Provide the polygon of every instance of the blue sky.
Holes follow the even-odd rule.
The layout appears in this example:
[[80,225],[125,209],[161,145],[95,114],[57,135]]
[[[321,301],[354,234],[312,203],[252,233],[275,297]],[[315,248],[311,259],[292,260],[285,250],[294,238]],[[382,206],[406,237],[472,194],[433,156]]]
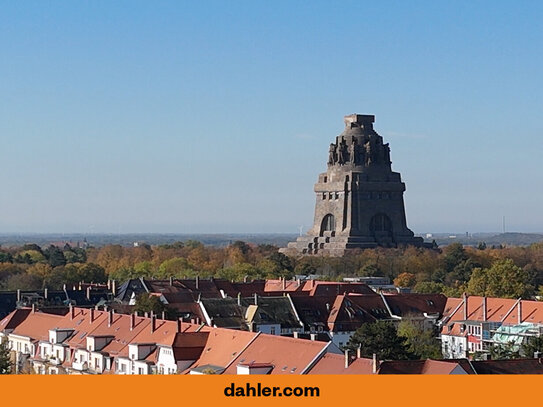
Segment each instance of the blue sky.
[[407,186],[405,197],[408,225],[416,232],[501,231],[502,216],[506,216],[508,231],[543,232],[543,172],[540,165],[543,148],[543,3],[534,1],[320,2],[36,1],[0,1],[0,232],[293,232],[312,223],[314,204],[313,184],[326,167],[328,145],[343,128],[342,115],[356,112],[376,115],[375,129],[390,143],[393,169],[400,172]]

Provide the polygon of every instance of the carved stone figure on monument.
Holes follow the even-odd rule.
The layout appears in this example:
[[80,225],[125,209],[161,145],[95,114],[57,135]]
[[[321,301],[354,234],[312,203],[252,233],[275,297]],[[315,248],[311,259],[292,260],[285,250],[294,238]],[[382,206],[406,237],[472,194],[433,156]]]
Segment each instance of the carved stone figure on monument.
[[391,163],[390,156],[390,150],[389,143],[385,143],[387,144],[384,144],[384,160],[386,164],[390,164]]
[[356,165],[357,161],[357,155],[358,151],[356,139],[353,139],[353,140],[349,147],[349,156],[350,162],[351,164]]
[[347,150],[347,146],[344,139],[343,139],[339,145],[338,148],[338,163],[341,164],[345,164],[346,160]]
[[330,165],[334,165],[336,161],[336,153],[335,155],[336,145],[333,143],[331,143],[329,149],[329,157],[328,164]]
[[365,165],[368,166],[372,163],[372,154],[370,141],[367,141],[365,145]]

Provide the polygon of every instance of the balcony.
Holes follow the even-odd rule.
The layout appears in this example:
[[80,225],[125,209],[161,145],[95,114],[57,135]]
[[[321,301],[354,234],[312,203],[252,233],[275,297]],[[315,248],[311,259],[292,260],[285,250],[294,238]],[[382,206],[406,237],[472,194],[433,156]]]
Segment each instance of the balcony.
[[84,361],[86,362],[73,362],[72,364],[72,368],[76,370],[83,371],[88,369],[88,362]]

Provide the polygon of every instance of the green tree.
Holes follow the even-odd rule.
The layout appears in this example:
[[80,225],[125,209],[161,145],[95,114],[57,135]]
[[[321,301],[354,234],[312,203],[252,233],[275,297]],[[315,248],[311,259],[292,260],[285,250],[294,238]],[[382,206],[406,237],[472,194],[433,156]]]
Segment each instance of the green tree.
[[442,359],[441,345],[440,342],[437,338],[437,332],[433,329],[426,329],[411,318],[404,318],[398,326],[398,334],[405,339],[405,343],[408,351],[419,359]]
[[163,312],[165,312],[167,317],[170,318],[175,317],[175,312],[163,303],[158,296],[147,294],[149,293],[142,293],[136,297],[136,302],[134,307],[134,311],[142,313],[148,313],[152,312],[155,314],[159,315]]
[[50,245],[44,252],[44,254],[49,264],[53,267],[62,266],[66,265],[66,259],[65,259],[63,251],[57,247],[53,245]]
[[468,294],[504,298],[530,298],[534,292],[534,288],[531,284],[533,276],[527,271],[515,265],[511,259],[506,259],[495,261],[489,269],[475,269],[468,283]]
[[444,289],[444,285],[442,283],[432,282],[419,282],[414,286],[413,290],[415,293],[428,294],[437,294],[442,293]]
[[371,358],[375,353],[377,358],[383,360],[397,360],[412,359],[414,356],[408,349],[405,343],[405,338],[398,335],[397,328],[393,323],[385,321],[380,321],[372,323],[365,323],[353,334],[346,347],[347,349],[356,350],[360,347],[361,357]]
[[167,278],[171,277],[180,278],[190,278],[195,276],[196,272],[192,268],[188,261],[184,258],[180,257],[174,257],[174,258],[166,260],[160,265],[157,273],[157,277],[162,278]]
[[543,353],[543,336],[538,337],[529,337],[527,341],[522,345],[520,351],[521,355],[527,358],[533,358],[535,353],[538,352]]
[[489,350],[491,359],[496,360],[512,359],[516,359],[520,358],[520,351],[516,349],[513,343],[508,343],[506,344],[494,344]]
[[0,341],[0,374],[10,374],[11,372],[11,362],[10,351],[9,349],[7,340],[2,340],[4,341]]

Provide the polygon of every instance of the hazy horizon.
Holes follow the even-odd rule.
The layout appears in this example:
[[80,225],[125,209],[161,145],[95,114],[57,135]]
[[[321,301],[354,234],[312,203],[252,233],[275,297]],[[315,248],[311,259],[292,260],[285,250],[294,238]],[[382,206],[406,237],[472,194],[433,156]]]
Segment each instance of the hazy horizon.
[[501,233],[504,215],[507,231],[543,232],[543,172],[540,167],[543,129],[540,114],[543,108],[543,27],[540,23],[543,3],[408,2],[396,4],[345,2],[340,6],[326,2],[298,3],[211,2],[184,4],[174,1],[4,2],[0,19],[0,92],[0,158],[1,162],[0,233],[297,233],[302,224],[304,233],[312,226],[315,197],[312,186],[326,167],[329,143],[343,130],[343,116],[350,113],[376,114],[375,129],[391,145],[392,170],[400,172],[407,189],[404,195],[408,226],[417,234],[449,229],[455,233]]

